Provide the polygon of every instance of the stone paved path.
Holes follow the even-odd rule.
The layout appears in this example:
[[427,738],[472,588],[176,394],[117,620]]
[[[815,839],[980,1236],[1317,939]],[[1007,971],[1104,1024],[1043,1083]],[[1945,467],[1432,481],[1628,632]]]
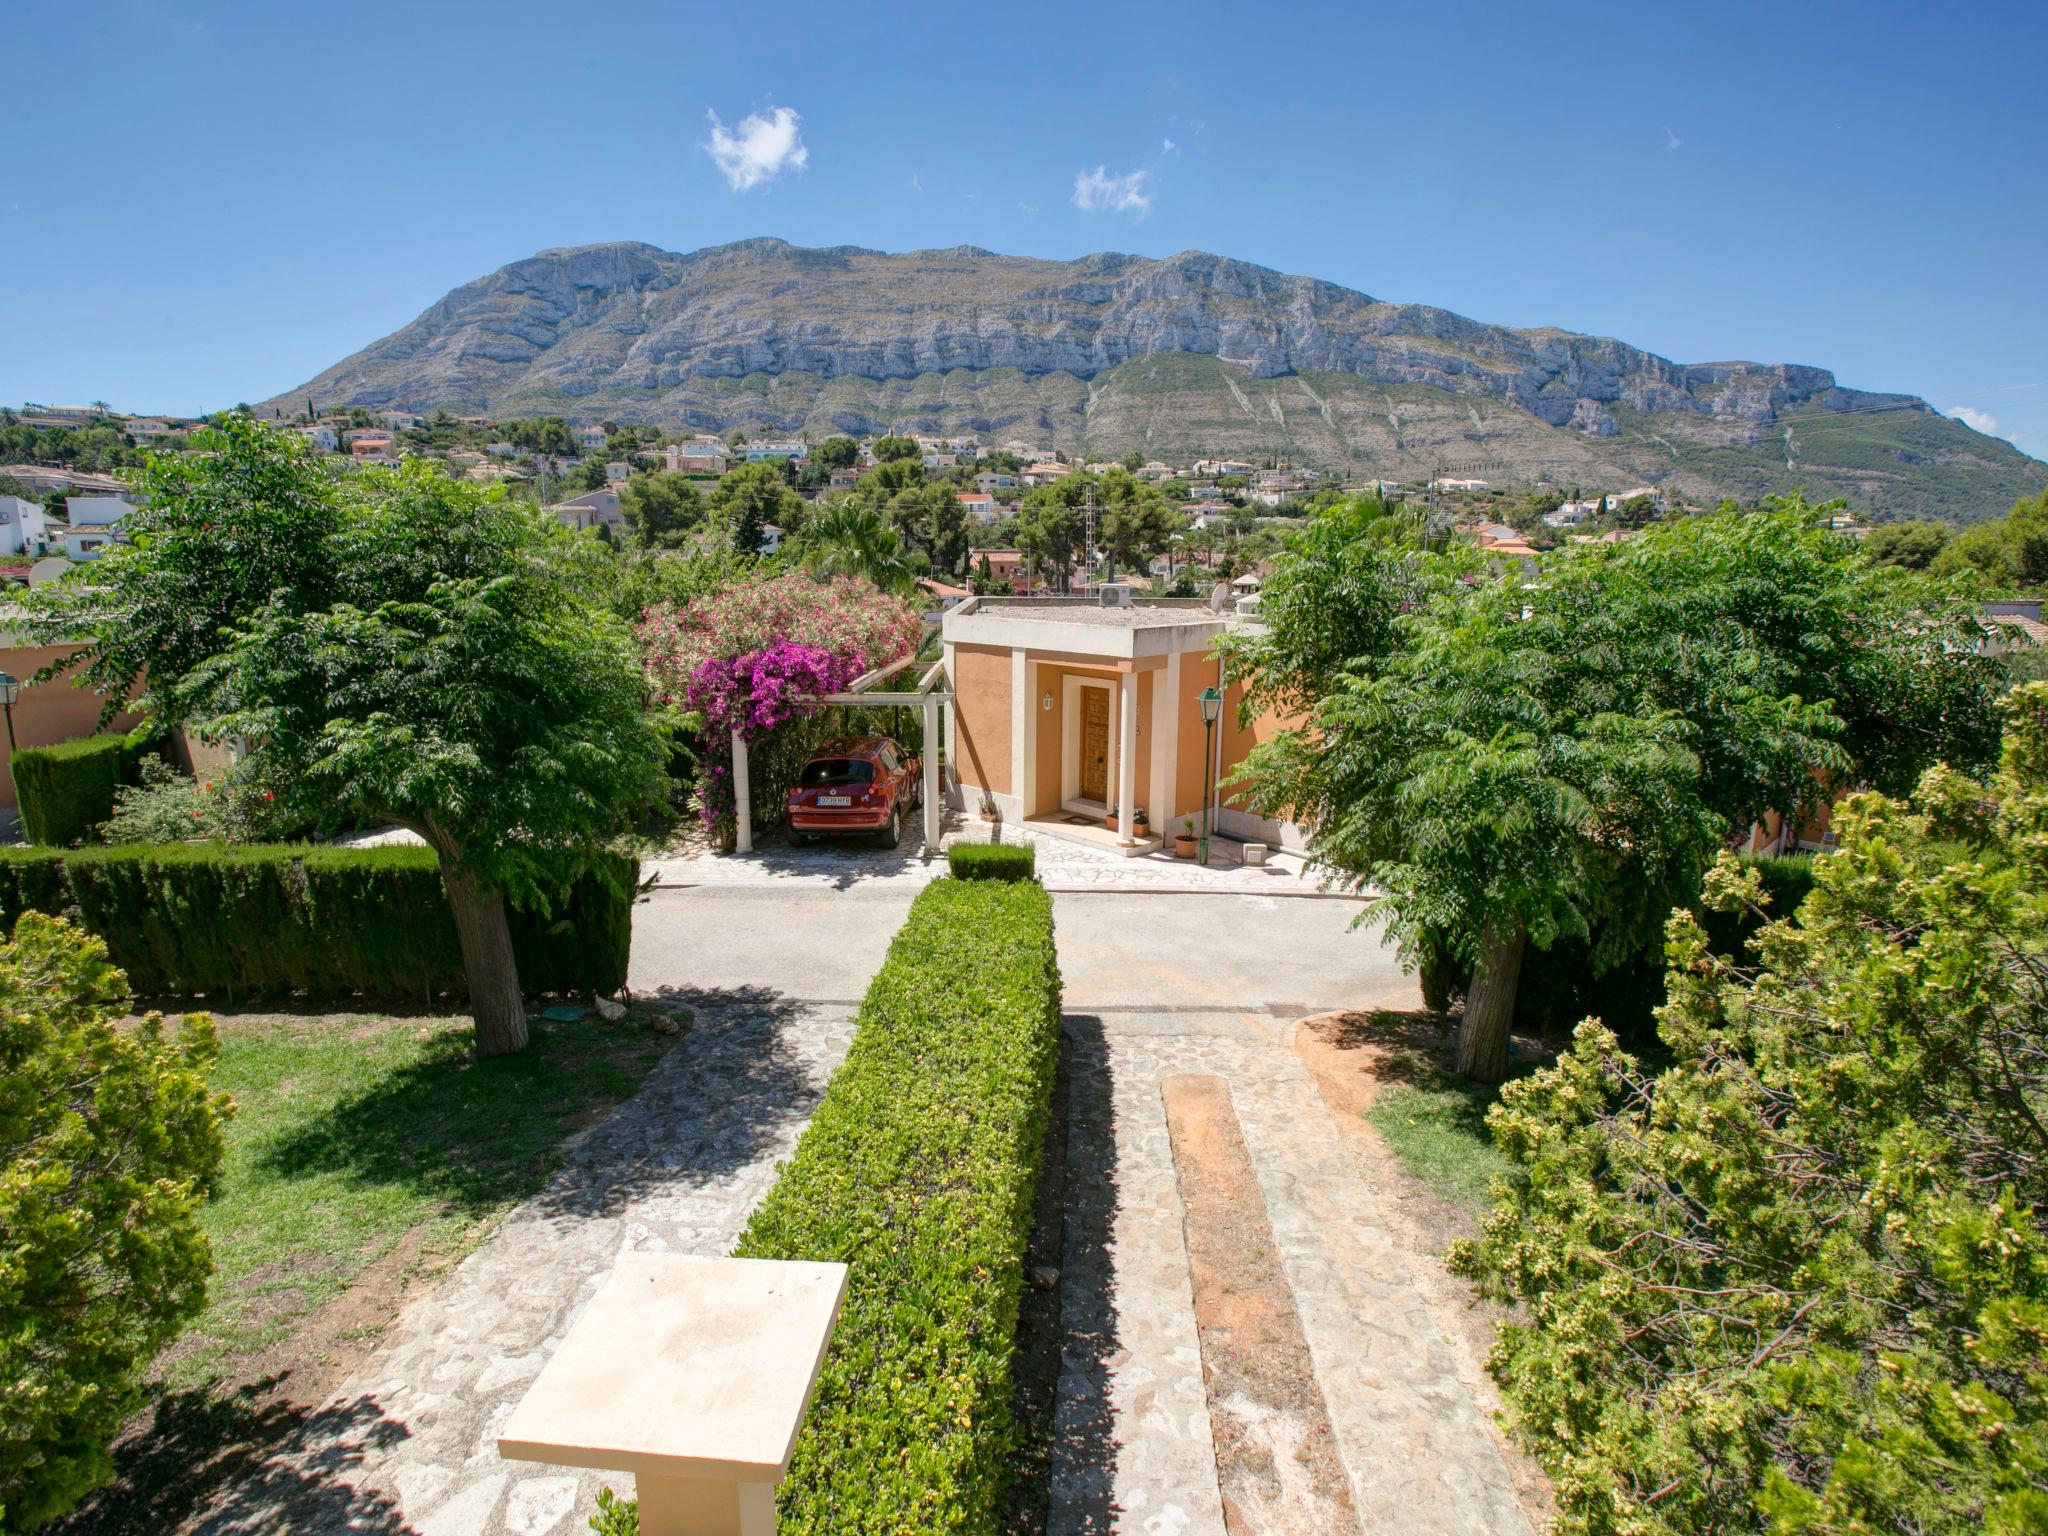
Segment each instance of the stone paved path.
[[219,1500],[197,1526],[212,1536],[240,1533],[414,1532],[419,1536],[469,1536],[505,1530],[519,1536],[554,1536],[583,1531],[603,1475],[503,1461],[496,1452],[496,1431],[622,1250],[725,1254],[790,1150],[851,1037],[849,1009],[779,1002],[772,994],[696,998],[697,1024],[656,1067],[636,1096],[568,1145],[565,1163],[542,1195],[522,1206],[433,1293],[409,1308],[388,1344],[254,1475]]
[[1105,1169],[1107,1177],[1078,1182],[1068,1204],[1062,1301],[1064,1338],[1048,1536],[1141,1532],[1151,1536],[1222,1536],[1225,1530],[1173,1155],[1160,1088],[1165,1077],[1181,1073],[1215,1074],[1227,1079],[1364,1533],[1374,1536],[1529,1536],[1496,1435],[1461,1383],[1457,1342],[1432,1313],[1378,1217],[1376,1202],[1286,1036],[1293,1023],[1259,1011],[1075,1012],[1067,1025],[1073,1048],[1068,1167]]
[[[943,849],[958,841],[985,842],[990,834],[984,823],[949,817],[939,856],[927,856],[920,845],[887,850],[852,841],[799,849],[772,844],[745,855],[718,856],[694,852],[650,861],[645,867],[670,883],[798,887],[830,880],[839,886],[900,883],[916,887],[946,872]],[[1306,873],[1300,856],[1278,852],[1260,868],[1221,863],[1208,867],[1161,852],[1127,859],[1101,848],[1053,836],[1037,829],[1008,824],[1001,827],[1003,841],[1035,846],[1039,879],[1054,891],[1104,889],[1154,892],[1225,893],[1234,892],[1310,896],[1321,894],[1320,877]]]

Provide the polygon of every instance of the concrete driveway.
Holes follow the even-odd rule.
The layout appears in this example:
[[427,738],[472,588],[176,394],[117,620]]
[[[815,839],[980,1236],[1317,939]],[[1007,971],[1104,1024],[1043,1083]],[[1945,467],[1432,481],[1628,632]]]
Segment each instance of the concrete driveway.
[[[1055,918],[1067,1010],[1270,1011],[1284,1015],[1344,1007],[1419,1006],[1419,993],[1377,931],[1350,927],[1359,905],[1349,900],[1229,894],[1178,894],[1099,890],[1056,895]],[[843,886],[823,879],[762,885],[709,883],[656,889],[636,910],[631,983],[638,991],[766,989],[794,1002],[857,1003],[907,912],[917,887],[888,879]]]

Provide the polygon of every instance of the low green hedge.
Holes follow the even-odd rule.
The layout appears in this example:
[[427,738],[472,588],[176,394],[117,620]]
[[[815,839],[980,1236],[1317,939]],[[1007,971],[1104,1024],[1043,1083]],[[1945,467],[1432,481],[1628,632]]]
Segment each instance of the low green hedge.
[[[137,993],[144,996],[297,995],[396,1004],[467,995],[458,941],[435,855],[423,847],[348,848],[197,844],[0,850],[0,932],[27,908],[68,915],[102,939]],[[513,909],[510,923],[523,989],[530,994],[612,993],[625,983],[636,867],[631,859],[607,854],[572,882],[565,902],[550,916]]]
[[1056,1070],[1061,1003],[1050,898],[1036,883],[941,879],[921,892],[861,1005],[852,1046],[778,1182],[751,1221],[735,1253],[746,1257],[848,1262],[848,1291],[779,1503],[782,1534],[994,1532],[1013,1439],[1011,1359],[1042,1148]]
[[964,880],[980,879],[1014,881],[1033,879],[1035,874],[1035,847],[1030,845],[969,843],[955,843],[948,851],[949,870],[954,877]]
[[150,727],[140,727],[131,732],[95,735],[42,747],[22,748],[13,754],[12,769],[23,830],[30,844],[64,848],[85,838],[112,814],[117,786],[138,783],[141,759],[154,748],[158,737]]

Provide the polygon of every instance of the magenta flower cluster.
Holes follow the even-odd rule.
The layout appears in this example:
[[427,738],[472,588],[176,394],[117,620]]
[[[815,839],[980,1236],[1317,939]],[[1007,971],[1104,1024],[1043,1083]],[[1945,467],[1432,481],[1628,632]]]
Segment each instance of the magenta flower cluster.
[[758,741],[808,707],[809,699],[843,690],[857,674],[857,663],[814,646],[777,639],[764,648],[730,658],[707,656],[690,672],[685,691],[686,707],[703,714],[714,741],[734,731],[749,743]]

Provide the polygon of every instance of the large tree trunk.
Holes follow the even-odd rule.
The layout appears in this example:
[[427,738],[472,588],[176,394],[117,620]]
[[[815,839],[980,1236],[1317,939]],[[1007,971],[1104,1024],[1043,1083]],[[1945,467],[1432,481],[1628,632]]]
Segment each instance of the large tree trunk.
[[502,891],[487,887],[461,870],[449,854],[441,854],[441,867],[454,918],[468,981],[477,1055],[486,1057],[513,1053],[526,1047],[528,1036],[516,961]]
[[1473,1082],[1490,1085],[1504,1081],[1508,1071],[1510,1031],[1526,935],[1519,925],[1502,934],[1490,922],[1485,929],[1481,957],[1472,974],[1457,1043],[1456,1071]]

